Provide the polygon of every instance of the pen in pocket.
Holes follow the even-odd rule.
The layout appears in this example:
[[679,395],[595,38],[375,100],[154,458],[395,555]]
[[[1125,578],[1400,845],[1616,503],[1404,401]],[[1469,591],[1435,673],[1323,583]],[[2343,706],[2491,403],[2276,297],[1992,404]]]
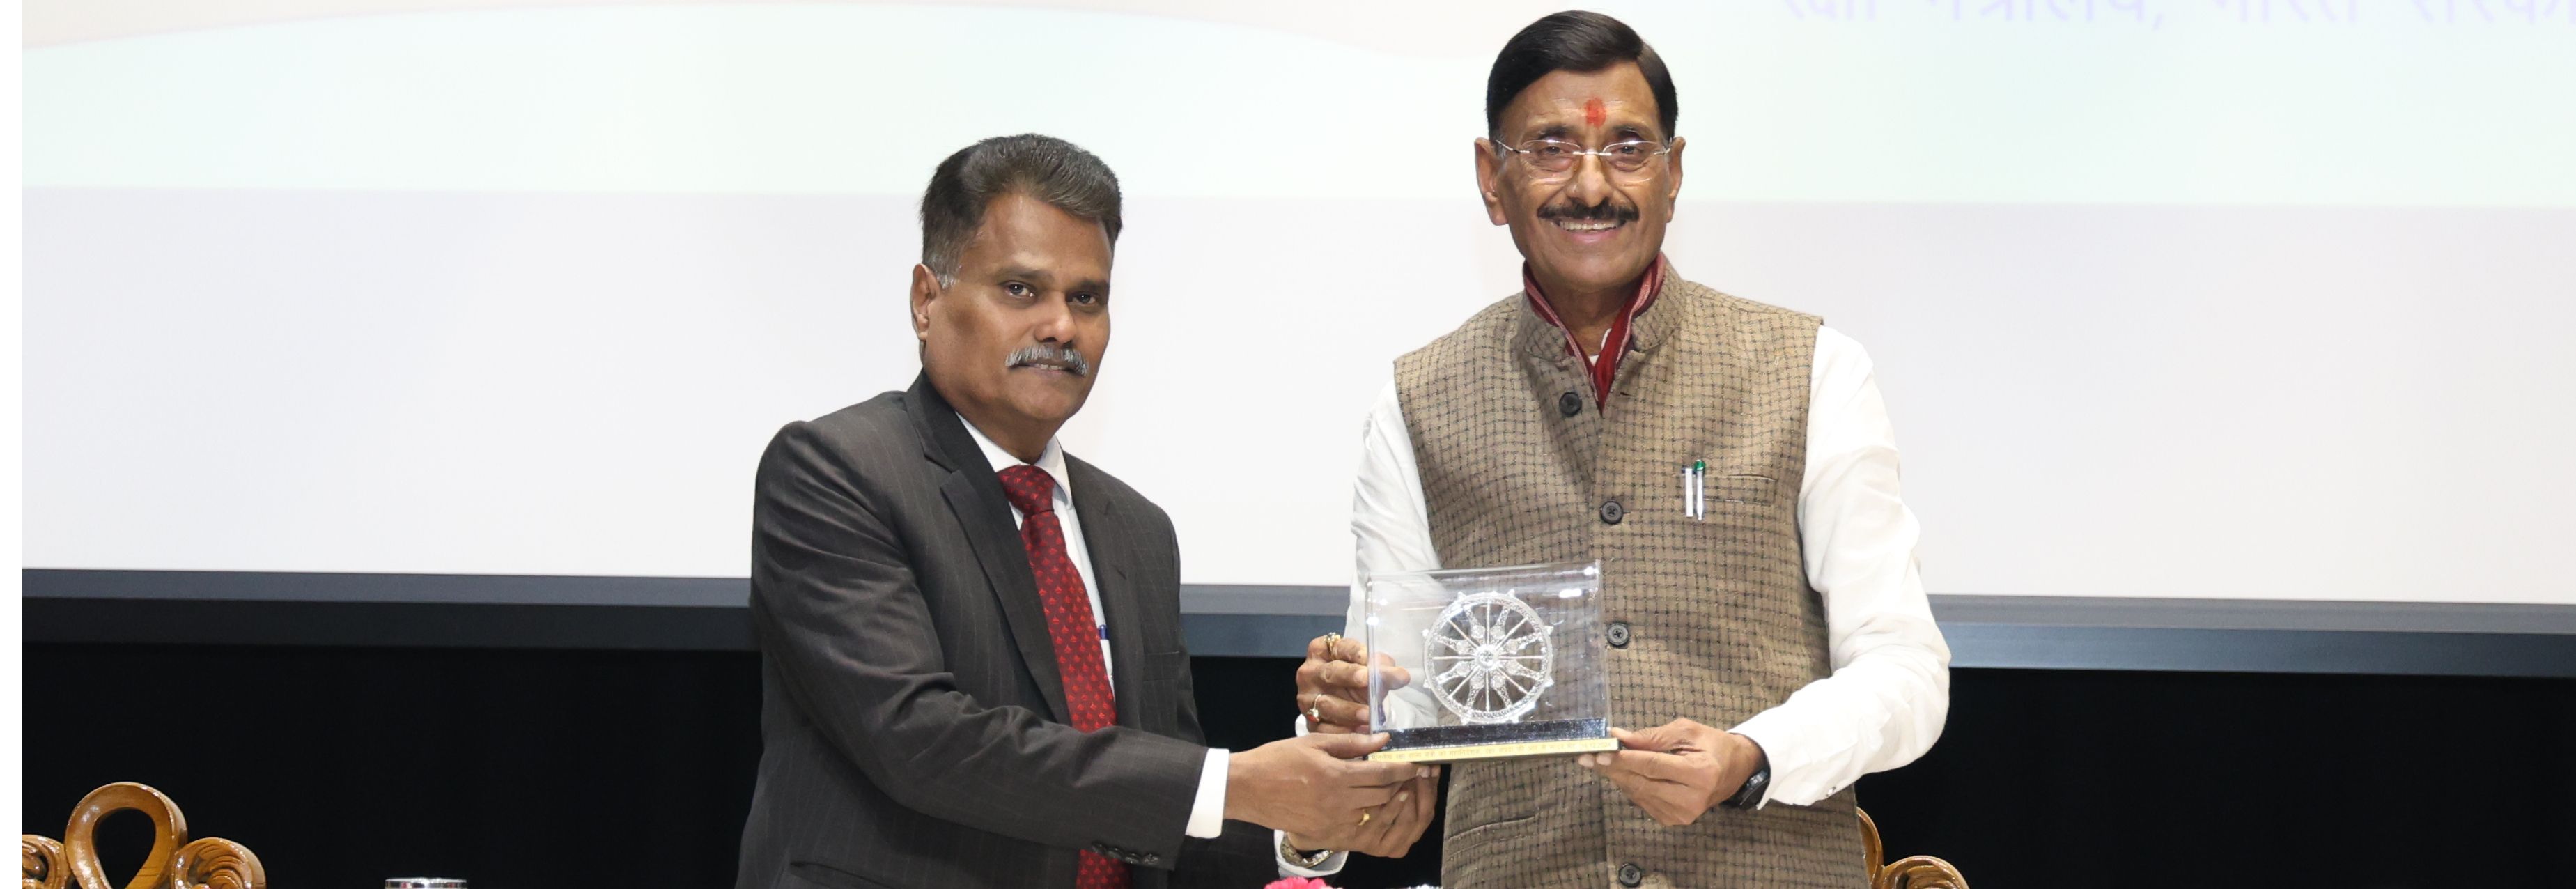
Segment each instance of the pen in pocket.
[[1682,471],[1685,517],[1705,521],[1705,461],[1694,461],[1692,465]]

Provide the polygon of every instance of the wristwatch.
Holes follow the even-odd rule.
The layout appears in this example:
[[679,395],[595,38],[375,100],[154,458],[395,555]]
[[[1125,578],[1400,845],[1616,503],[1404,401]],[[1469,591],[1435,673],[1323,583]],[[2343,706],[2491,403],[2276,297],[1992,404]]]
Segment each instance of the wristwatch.
[[1771,775],[1766,752],[1761,751],[1757,743],[1758,764],[1755,771],[1748,776],[1737,793],[1720,804],[1726,808],[1749,809],[1759,804],[1764,798]]
[[1278,851],[1283,861],[1298,868],[1311,870],[1321,865],[1333,854],[1332,850],[1303,850],[1295,848],[1284,831],[1279,831]]

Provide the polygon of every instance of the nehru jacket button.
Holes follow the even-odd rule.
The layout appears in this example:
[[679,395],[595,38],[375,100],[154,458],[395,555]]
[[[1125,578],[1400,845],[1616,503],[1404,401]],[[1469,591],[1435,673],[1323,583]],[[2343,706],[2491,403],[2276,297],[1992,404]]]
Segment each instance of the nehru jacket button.
[[1633,863],[1622,863],[1617,872],[1617,880],[1622,886],[1635,887],[1642,883],[1644,874],[1641,868]]
[[1582,399],[1578,393],[1573,391],[1567,391],[1558,398],[1557,408],[1562,416],[1571,417],[1581,412]]
[[1608,645],[1615,648],[1625,648],[1631,640],[1631,631],[1629,625],[1623,622],[1612,622],[1606,632]]
[[1616,500],[1605,501],[1599,509],[1599,516],[1602,522],[1613,525],[1618,524],[1623,520],[1625,513],[1624,507]]

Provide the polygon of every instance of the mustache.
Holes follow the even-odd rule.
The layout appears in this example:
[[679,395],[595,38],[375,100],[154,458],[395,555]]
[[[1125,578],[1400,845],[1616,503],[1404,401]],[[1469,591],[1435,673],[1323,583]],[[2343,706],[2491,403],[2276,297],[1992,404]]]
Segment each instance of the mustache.
[[1037,343],[1016,349],[1006,360],[1006,369],[1011,367],[1050,365],[1061,367],[1076,376],[1088,376],[1090,372],[1090,362],[1078,348],[1048,343]]
[[1599,205],[1586,206],[1569,199],[1561,199],[1542,206],[1535,214],[1542,220],[1552,220],[1606,221],[1623,224],[1635,221],[1642,217],[1640,210],[1614,197],[1605,198]]

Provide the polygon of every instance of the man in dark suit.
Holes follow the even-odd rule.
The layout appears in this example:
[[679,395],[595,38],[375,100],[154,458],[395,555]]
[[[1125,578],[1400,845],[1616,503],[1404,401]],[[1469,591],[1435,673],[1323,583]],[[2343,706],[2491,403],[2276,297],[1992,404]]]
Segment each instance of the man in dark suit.
[[1061,451],[1054,433],[1085,401],[1108,341],[1110,260],[1120,221],[1116,178],[1095,157],[1064,141],[1033,135],[986,139],[940,164],[923,201],[924,261],[914,269],[911,304],[924,370],[910,388],[782,429],[761,459],[756,488],[751,609],[764,663],[763,753],[736,888],[912,886],[1121,888],[1178,885],[1258,885],[1271,877],[1271,834],[1243,822],[1304,834],[1414,838],[1429,819],[1432,785],[1427,768],[1354,759],[1383,744],[1382,737],[1318,734],[1235,753],[1203,746],[1179,621],[1177,543],[1165,513],[1117,479]]

